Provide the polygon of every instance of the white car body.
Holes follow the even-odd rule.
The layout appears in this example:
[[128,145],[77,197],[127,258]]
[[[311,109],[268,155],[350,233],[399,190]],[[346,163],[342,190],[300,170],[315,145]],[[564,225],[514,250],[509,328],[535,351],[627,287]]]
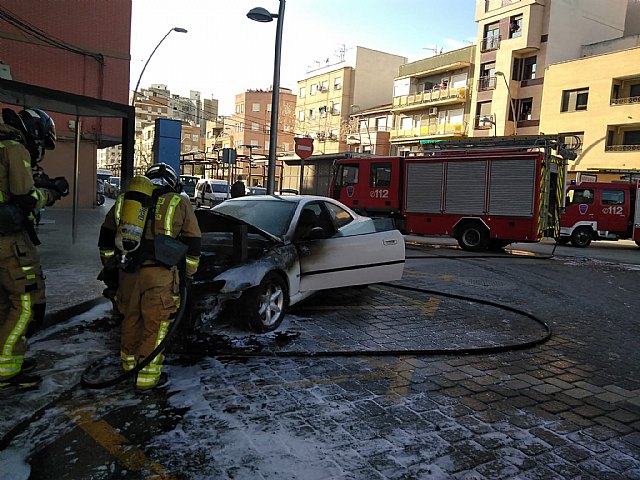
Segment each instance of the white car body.
[[230,186],[226,180],[208,179],[200,179],[195,187],[194,202],[197,208],[203,206],[207,206],[212,207],[230,198]]
[[[207,244],[207,231],[222,232],[218,228],[221,221],[228,221],[230,226],[236,218],[249,225],[250,236],[263,235],[259,242],[272,244],[255,248],[253,257],[216,273],[214,278],[208,278],[206,272],[200,272],[196,278],[207,284],[215,284],[219,289],[216,294],[221,302],[241,298],[246,291],[261,287],[263,281],[272,271],[286,280],[286,306],[290,306],[321,290],[391,281],[402,278],[405,260],[405,248],[403,236],[387,219],[373,219],[361,216],[334,199],[316,196],[268,196],[264,195],[230,199],[210,210],[198,210],[200,226],[203,232],[203,244]],[[304,210],[313,211],[318,224],[301,226],[301,215]],[[276,327],[267,320],[265,325],[253,325],[254,330],[269,331]],[[211,243],[213,249],[222,242],[212,238]],[[306,238],[300,233],[305,231],[310,235]],[[218,251],[212,258],[221,257]],[[305,212],[307,220],[310,214]],[[206,289],[200,289],[206,295]]]

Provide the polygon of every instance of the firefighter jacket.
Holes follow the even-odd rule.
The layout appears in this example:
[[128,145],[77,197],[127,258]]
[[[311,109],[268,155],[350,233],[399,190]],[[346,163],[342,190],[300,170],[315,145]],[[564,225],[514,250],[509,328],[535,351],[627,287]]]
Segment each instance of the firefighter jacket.
[[56,193],[46,189],[34,187],[30,154],[19,140],[21,133],[12,127],[0,123],[0,204],[6,204],[10,203],[18,206],[25,215],[32,215],[44,206],[53,204],[57,198]]
[[[192,277],[197,270],[199,264],[201,241],[201,232],[192,205],[188,199],[172,191],[158,194],[155,205],[145,226],[144,235],[147,244],[151,244],[155,235],[167,235],[178,239],[188,247],[186,255],[186,277]],[[119,252],[115,246],[115,234],[121,218],[122,209],[124,202],[124,194],[120,194],[117,198],[115,204],[107,214],[101,229],[99,243],[101,262],[107,268],[116,267],[119,259]]]

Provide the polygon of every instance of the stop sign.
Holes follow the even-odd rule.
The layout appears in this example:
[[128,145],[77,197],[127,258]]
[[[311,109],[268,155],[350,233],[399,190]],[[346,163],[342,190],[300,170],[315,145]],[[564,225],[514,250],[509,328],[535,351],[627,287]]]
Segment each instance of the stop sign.
[[294,137],[295,145],[295,152],[301,159],[305,159],[311,156],[313,152],[313,138],[305,137]]

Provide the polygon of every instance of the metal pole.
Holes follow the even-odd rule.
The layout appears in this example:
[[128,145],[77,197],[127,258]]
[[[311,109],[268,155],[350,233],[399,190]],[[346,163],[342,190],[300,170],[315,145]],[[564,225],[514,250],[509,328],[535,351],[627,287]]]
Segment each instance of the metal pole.
[[76,244],[77,224],[77,212],[79,197],[78,187],[79,185],[79,160],[80,152],[81,130],[81,120],[79,116],[76,116],[75,127],[75,143],[74,166],[73,193],[72,218],[72,244]]
[[276,154],[278,125],[280,82],[280,74],[281,52],[282,34],[283,20],[285,8],[285,0],[279,0],[279,8],[277,21],[275,47],[273,84],[272,89],[272,97],[271,116],[268,170],[267,187],[267,194],[273,194],[275,189]]
[[299,190],[299,194],[302,194],[303,187],[304,173],[304,159],[301,159],[300,168]]

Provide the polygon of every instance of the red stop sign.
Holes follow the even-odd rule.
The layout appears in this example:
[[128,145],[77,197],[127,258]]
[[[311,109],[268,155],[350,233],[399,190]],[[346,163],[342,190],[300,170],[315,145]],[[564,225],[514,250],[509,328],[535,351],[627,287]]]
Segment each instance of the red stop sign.
[[305,159],[311,156],[313,152],[313,138],[305,137],[294,137],[295,145],[295,152],[301,159]]

